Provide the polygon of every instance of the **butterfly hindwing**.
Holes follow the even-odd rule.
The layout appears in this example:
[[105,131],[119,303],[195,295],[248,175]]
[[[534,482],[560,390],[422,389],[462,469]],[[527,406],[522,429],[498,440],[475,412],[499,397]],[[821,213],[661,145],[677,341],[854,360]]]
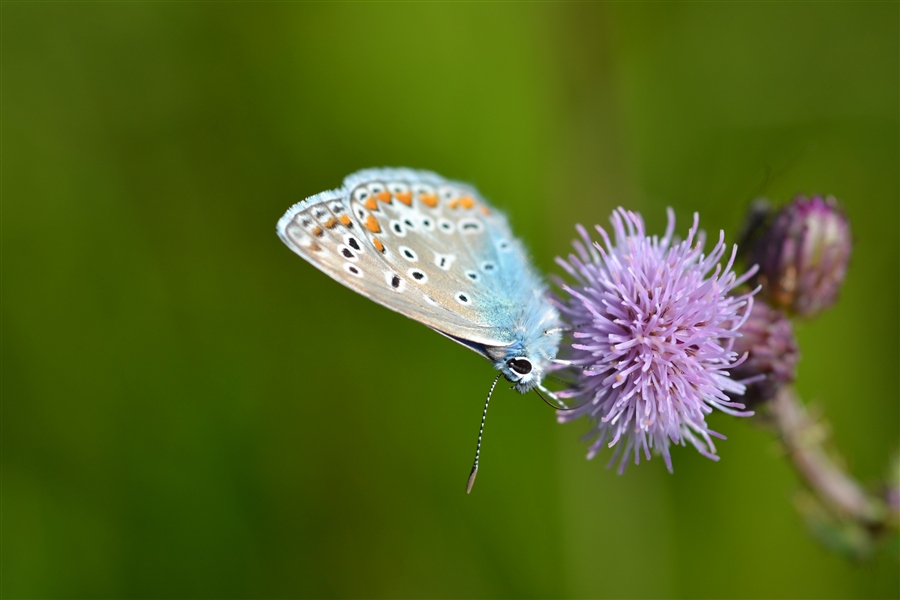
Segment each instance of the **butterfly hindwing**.
[[278,223],[278,234],[291,249],[331,277],[367,297],[454,338],[471,344],[497,347],[510,344],[510,316],[532,296],[543,293],[543,286],[528,264],[521,243],[513,237],[504,216],[488,205],[472,187],[442,179],[433,173],[403,169],[370,169],[348,176],[342,189],[318,194],[292,207]]

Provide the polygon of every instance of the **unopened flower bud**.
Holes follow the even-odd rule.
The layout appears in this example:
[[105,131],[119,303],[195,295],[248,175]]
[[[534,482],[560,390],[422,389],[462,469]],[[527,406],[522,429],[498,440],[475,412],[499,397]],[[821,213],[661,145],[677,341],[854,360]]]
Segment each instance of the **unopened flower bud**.
[[810,317],[834,303],[844,278],[852,246],[850,228],[847,218],[833,197],[814,196],[810,198],[800,196],[777,212],[766,230],[748,247],[747,264],[759,264],[757,282],[762,285],[762,296],[771,304],[803,317]]
[[743,396],[732,396],[751,408],[774,397],[782,386],[795,380],[796,366],[799,360],[799,352],[790,321],[778,310],[770,307],[763,302],[755,302],[747,320],[740,328],[741,337],[736,339],[732,349],[739,355],[747,354],[747,360],[730,370],[731,376],[736,381],[745,383],[746,390]]

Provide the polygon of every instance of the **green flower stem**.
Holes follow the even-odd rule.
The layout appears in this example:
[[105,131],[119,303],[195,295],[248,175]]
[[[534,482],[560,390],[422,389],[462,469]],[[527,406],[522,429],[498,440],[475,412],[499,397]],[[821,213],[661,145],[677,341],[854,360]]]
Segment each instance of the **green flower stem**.
[[[851,544],[843,543],[837,545],[859,557],[866,555],[877,537],[892,531],[896,533],[898,518],[882,499],[870,493],[844,469],[843,462],[829,443],[827,423],[811,417],[793,389],[786,385],[767,405],[774,427],[794,468],[813,497],[800,500],[797,505],[814,530],[821,533],[824,526],[832,540],[839,530],[852,535],[857,541]],[[808,502],[813,499],[825,512]],[[849,542],[849,536],[842,536],[845,542]],[[860,534],[868,539],[859,540]]]

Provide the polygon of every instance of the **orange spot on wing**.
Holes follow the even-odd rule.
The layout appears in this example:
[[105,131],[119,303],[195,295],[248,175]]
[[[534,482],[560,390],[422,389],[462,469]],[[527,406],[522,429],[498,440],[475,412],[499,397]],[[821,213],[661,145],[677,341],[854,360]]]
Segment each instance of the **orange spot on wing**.
[[313,235],[314,235],[318,237],[322,236],[324,234],[324,230],[321,227],[317,226],[312,230]]
[[372,214],[368,215],[364,224],[366,228],[370,231],[374,233],[380,233],[381,229],[376,218]]
[[490,214],[490,210],[485,206],[483,205],[479,205],[479,210],[485,215],[486,215]]
[[377,238],[373,238],[372,240],[373,244],[379,252],[384,253],[384,246],[382,242],[378,239]]
[[411,206],[412,202],[412,196],[411,192],[398,192],[393,195],[399,201],[408,206]]
[[342,214],[339,218],[340,223],[344,225],[345,226],[349,226],[351,222],[350,216],[346,214]]
[[364,203],[365,207],[370,210],[377,210],[377,199],[373,196],[369,196]]
[[458,199],[459,204],[466,209],[470,209],[474,207],[475,203],[474,199],[468,196],[465,196]]
[[435,194],[420,194],[419,199],[423,203],[429,207],[433,208],[437,206],[438,202],[438,196]]
[[458,208],[459,204],[459,199],[453,199],[448,202],[448,208],[450,209],[454,209]]
[[391,198],[391,197],[390,193],[386,190],[385,190],[373,195],[377,198],[377,199],[383,201],[381,202],[389,203]]
[[323,224],[326,228],[330,229],[336,226],[337,222],[337,220],[332,216],[327,219]]

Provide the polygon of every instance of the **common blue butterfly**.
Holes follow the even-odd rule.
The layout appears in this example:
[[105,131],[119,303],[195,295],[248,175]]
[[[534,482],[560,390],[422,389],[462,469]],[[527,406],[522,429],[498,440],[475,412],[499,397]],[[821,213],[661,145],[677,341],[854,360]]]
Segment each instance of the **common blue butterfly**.
[[[547,296],[547,287],[529,261],[522,243],[512,235],[506,217],[487,203],[472,186],[446,179],[432,172],[400,168],[365,169],[346,177],[341,188],[320,193],[293,205],[277,223],[277,234],[290,249],[337,281],[376,302],[417,321],[487,358],[521,394],[536,388],[547,392],[541,382],[558,351],[562,329],[559,313]],[[475,460],[467,488],[470,492],[478,465],[486,402]]]

